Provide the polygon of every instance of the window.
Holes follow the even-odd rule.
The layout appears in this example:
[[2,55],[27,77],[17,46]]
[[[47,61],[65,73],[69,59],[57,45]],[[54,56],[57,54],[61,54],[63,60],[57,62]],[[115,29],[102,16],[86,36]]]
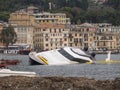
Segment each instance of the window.
[[48,44],[45,45],[48,46]]
[[74,42],[78,42],[78,38],[74,38]]
[[84,43],[84,47],[88,47],[88,43]]
[[81,32],[79,35],[80,36],[82,36]]
[[106,46],[105,42],[103,42],[103,46]]
[[77,43],[75,43],[75,46],[77,46]]
[[46,38],[46,41],[48,41],[48,38]]
[[70,46],[72,46],[72,43],[70,43]]
[[49,34],[45,34],[46,38],[48,35]]
[[61,29],[59,29],[60,34],[61,33]]
[[88,37],[86,37],[85,36],[84,41],[88,41]]
[[109,40],[112,40],[112,36],[109,36]]
[[54,31],[56,34],[56,29]]
[[75,36],[77,36],[77,33],[75,33]]
[[64,34],[64,38],[65,37],[68,35]]
[[51,42],[51,48],[53,44]]
[[67,38],[64,38],[64,41],[67,41]]
[[81,38],[79,40],[82,44],[82,38]]
[[86,31],[87,31],[88,33],[89,29],[88,27]]
[[70,41],[72,41],[72,38],[70,38]]
[[67,46],[67,44],[64,44],[64,46]]

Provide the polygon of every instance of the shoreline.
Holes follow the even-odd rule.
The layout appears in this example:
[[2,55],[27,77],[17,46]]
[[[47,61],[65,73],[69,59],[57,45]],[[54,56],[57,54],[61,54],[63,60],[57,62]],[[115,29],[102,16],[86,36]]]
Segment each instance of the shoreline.
[[101,80],[91,79],[83,77],[32,77],[16,76],[11,76],[7,77],[0,77],[0,90],[120,90],[120,77],[117,78],[113,80]]

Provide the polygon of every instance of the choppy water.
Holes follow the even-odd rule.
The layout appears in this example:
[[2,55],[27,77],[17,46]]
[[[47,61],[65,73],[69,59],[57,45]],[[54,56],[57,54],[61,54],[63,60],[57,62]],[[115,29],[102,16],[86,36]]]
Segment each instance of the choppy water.
[[[18,65],[14,66],[11,66],[7,67],[13,70],[24,71],[33,71],[40,75],[41,76],[62,76],[69,77],[67,76],[74,77],[85,77],[99,79],[103,80],[106,79],[115,79],[116,77],[120,77],[120,63],[118,64],[81,64],[65,65],[54,66],[40,65],[30,66],[29,63],[29,57],[26,55],[6,55],[0,54],[0,58],[7,59],[17,59],[21,61],[22,62]],[[112,54],[111,58],[113,59],[111,60],[120,60],[120,54]],[[97,60],[104,60],[106,57],[106,55],[102,54],[98,55],[96,57]]]

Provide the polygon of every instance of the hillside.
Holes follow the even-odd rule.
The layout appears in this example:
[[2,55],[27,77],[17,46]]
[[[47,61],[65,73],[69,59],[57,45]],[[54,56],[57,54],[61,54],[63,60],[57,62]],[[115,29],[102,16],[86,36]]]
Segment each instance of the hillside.
[[[98,23],[106,22],[107,23],[111,23],[115,25],[120,25],[120,10],[119,12],[120,6],[120,0],[107,0],[109,1],[102,4],[96,3],[91,2],[94,0],[0,0],[0,20],[7,21],[8,21],[9,15],[10,13],[20,9],[23,8],[25,8],[31,5],[33,5],[39,8],[41,12],[42,11],[57,12],[63,12],[67,14],[67,16],[71,18],[71,21],[73,24],[77,24],[85,22]],[[49,7],[49,3],[51,3],[51,5],[52,9],[50,11]]]

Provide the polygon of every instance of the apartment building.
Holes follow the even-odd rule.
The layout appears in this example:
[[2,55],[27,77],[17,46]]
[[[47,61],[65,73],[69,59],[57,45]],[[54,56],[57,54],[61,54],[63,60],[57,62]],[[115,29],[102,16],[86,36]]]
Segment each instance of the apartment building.
[[96,35],[95,42],[97,46],[97,48],[95,49],[100,50],[115,50],[117,47],[116,34],[112,33],[106,33],[108,32],[104,33],[97,33]]
[[66,46],[69,46],[82,48],[87,47],[91,50],[97,50],[116,49],[120,49],[120,27],[116,26],[112,26],[111,24],[107,23],[100,23],[94,24],[84,23],[80,25],[71,25],[70,20],[70,18],[67,18],[65,13],[57,13],[41,12],[37,12],[39,11],[38,8],[31,6],[26,9],[23,9],[10,14],[9,23],[10,24],[14,27],[15,31],[16,31],[18,40],[17,40],[16,44],[26,44],[31,46],[31,48],[35,48],[41,51],[54,49],[59,48]]
[[84,24],[72,26],[72,27],[69,34],[69,46],[81,48],[84,49],[82,48],[87,47],[92,50],[96,47],[95,46],[94,40],[97,28],[94,26],[88,23],[84,23]]
[[67,18],[65,13],[54,13],[44,12],[40,12],[42,13],[38,13],[34,14],[35,18],[35,21],[40,24],[46,23],[57,24],[70,24],[70,18]]
[[[33,34],[36,32],[36,28],[39,27],[39,28],[42,27],[42,24],[44,28],[45,25],[52,24],[50,25],[55,24],[56,26],[56,24],[63,25],[63,26],[67,24],[70,24],[70,19],[66,17],[66,14],[62,13],[53,13],[43,12],[39,12],[38,8],[34,7],[35,6],[31,6],[25,9],[22,9],[13,13],[10,14],[9,23],[10,24],[13,26],[17,34],[17,42],[15,44],[19,45],[20,44],[26,44],[31,46],[31,48],[35,48],[33,47],[35,46],[33,42],[36,42],[33,40],[37,38],[36,35]],[[57,26],[55,27],[57,30]],[[49,27],[46,28],[49,29]],[[34,35],[34,39],[33,37]],[[48,31],[49,33],[49,30]]]
[[35,21],[34,20],[34,16],[31,14],[27,13],[23,11],[17,11],[15,12],[10,14],[9,23],[10,24],[13,26],[17,35],[17,42],[14,44],[20,45],[25,44],[30,45],[31,48],[33,48],[33,33]]
[[55,24],[41,24],[40,26],[36,26],[35,30],[34,31],[34,45],[35,49],[42,51],[56,49],[63,47],[68,46],[68,37],[69,29],[65,26],[67,25]]
[[120,26],[112,26],[111,29],[111,33],[117,34],[116,35],[116,49],[120,50]]

